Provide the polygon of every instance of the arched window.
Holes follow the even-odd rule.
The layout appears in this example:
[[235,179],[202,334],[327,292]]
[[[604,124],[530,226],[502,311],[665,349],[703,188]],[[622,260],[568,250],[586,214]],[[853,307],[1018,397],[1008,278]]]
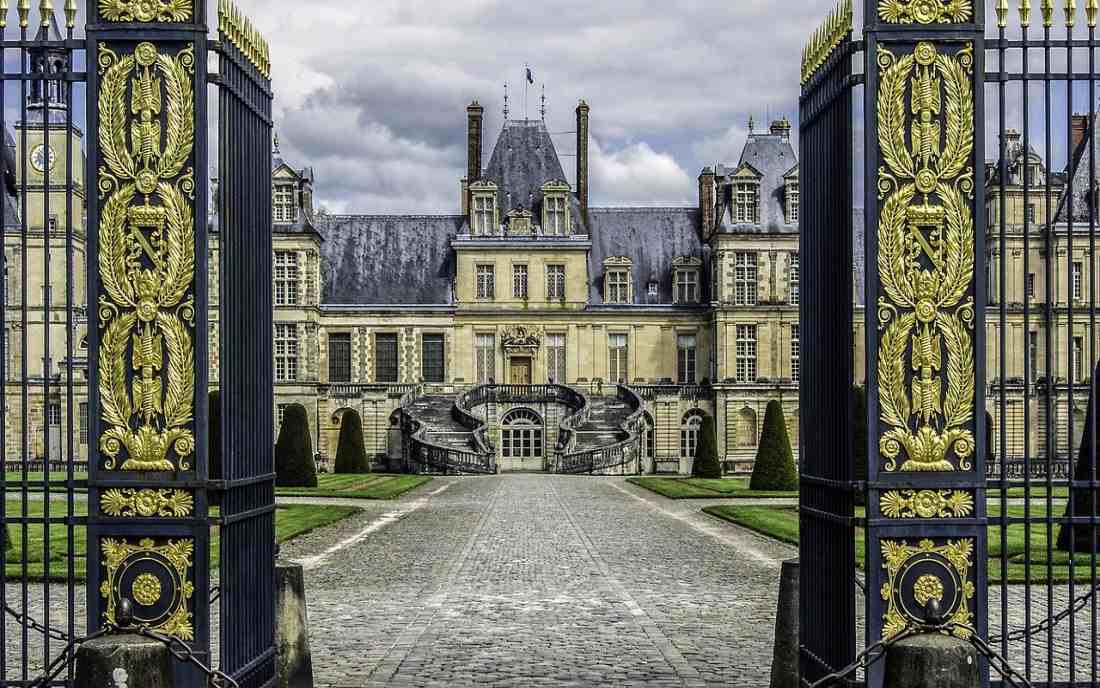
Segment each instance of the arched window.
[[540,458],[543,454],[543,422],[540,416],[535,412],[525,408],[519,408],[511,411],[504,416],[501,423],[502,427],[502,437],[501,446],[503,458]]
[[644,421],[645,443],[646,456],[652,459],[655,455],[655,424],[653,418],[649,412],[644,412]]
[[749,448],[757,446],[757,415],[752,409],[746,406],[738,413],[737,418],[736,432],[737,444],[741,447]]
[[695,458],[699,432],[704,414],[700,409],[693,409],[684,415],[681,426],[681,458]]

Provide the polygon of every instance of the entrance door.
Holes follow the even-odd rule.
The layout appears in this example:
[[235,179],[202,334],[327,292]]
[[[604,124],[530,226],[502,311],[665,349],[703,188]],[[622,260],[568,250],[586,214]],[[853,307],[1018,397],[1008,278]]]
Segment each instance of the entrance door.
[[528,357],[514,358],[510,359],[510,375],[509,380],[510,384],[523,385],[530,385],[532,380],[532,360],[529,356]]
[[544,460],[544,424],[542,418],[532,410],[524,408],[517,408],[507,413],[501,420],[500,466],[502,471],[541,471],[545,469]]

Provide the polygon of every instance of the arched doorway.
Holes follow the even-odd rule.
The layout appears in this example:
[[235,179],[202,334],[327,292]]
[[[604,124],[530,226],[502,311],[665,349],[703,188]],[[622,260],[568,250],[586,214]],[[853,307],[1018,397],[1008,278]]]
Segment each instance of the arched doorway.
[[533,410],[525,408],[516,408],[506,413],[501,420],[500,465],[502,471],[544,471],[545,442],[544,423],[542,417]]
[[682,459],[693,459],[696,454],[699,433],[705,413],[699,409],[692,409],[685,414],[682,419],[680,437],[680,450]]

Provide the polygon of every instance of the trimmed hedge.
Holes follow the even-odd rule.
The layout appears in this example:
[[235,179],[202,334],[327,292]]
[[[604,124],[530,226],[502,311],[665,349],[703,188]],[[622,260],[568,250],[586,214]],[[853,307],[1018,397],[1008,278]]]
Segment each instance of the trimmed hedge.
[[317,476],[308,424],[308,417],[305,408],[299,404],[292,404],[284,410],[284,417],[275,449],[276,485],[280,487],[317,487]]
[[[208,480],[222,480],[224,476],[222,453],[221,424],[221,402],[219,389],[210,392],[208,402]],[[222,492],[212,490],[208,492],[209,503],[212,507],[220,505]]]
[[783,491],[796,491],[800,487],[781,404],[776,400],[772,400],[767,406],[763,428],[750,484],[750,490]]
[[[1072,475],[1086,477],[1091,475],[1093,469],[1091,459],[1093,455],[1096,438],[1094,431],[1097,423],[1096,388],[1097,375],[1100,375],[1100,364],[1093,375],[1079,458]],[[1064,552],[1071,551],[1071,532],[1073,553],[1089,553],[1093,551],[1093,542],[1097,543],[1096,553],[1100,553],[1100,535],[1095,534],[1095,526],[1084,524],[1077,525],[1063,524],[1060,528],[1057,541],[1057,549]],[[1100,489],[1084,487],[1071,487],[1064,514],[1067,517],[1095,517],[1100,515]]]
[[695,455],[692,470],[693,477],[711,479],[718,479],[722,477],[721,465],[718,458],[715,419],[708,415],[703,417],[699,429]]
[[370,462],[366,455],[360,415],[353,409],[348,409],[342,414],[338,446],[335,461],[334,472],[338,474],[361,474],[370,473]]
[[13,539],[11,538],[9,525],[5,524],[4,529],[0,534],[0,544],[2,544],[4,551],[10,553],[14,548]]

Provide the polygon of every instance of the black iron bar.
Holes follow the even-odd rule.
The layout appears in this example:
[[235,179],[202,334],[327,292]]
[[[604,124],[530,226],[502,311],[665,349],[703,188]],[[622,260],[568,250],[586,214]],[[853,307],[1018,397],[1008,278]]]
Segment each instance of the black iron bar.
[[[50,392],[50,381],[52,374],[52,365],[50,339],[52,289],[50,256],[52,236],[50,219],[51,173],[49,130],[52,107],[52,81],[47,80],[36,83],[41,101],[42,115],[42,144],[44,152],[42,202],[42,222],[43,242],[42,265],[43,273],[41,290],[43,323],[42,399],[41,403],[42,413],[43,454],[48,462],[52,457],[51,451],[52,403]],[[50,581],[50,560],[51,528],[43,525],[43,567],[45,580]],[[43,471],[43,516],[48,523],[50,516],[51,502],[48,483],[49,471],[47,465]],[[43,615],[46,626],[50,626],[51,598],[51,587],[48,583],[43,584]],[[52,69],[50,54],[42,50],[40,68],[45,75]],[[50,24],[53,20],[52,11],[42,24],[40,30],[44,39],[49,40]],[[50,661],[50,640],[48,636],[44,639],[43,652],[44,664]]]
[[[67,79],[64,83],[65,103],[66,137],[65,151],[66,179],[65,275],[66,293],[66,393],[68,425],[67,432],[67,454],[66,471],[67,515],[71,523],[75,514],[74,505],[75,486],[74,471],[76,456],[74,449],[74,404],[73,377],[74,357],[73,338],[75,333],[73,318],[74,303],[73,284],[74,269],[73,252],[73,173],[73,111],[72,106],[73,84]],[[71,582],[75,581],[75,528],[70,524],[67,528],[67,541],[66,545],[68,565],[67,580]],[[75,627],[75,584],[68,586],[68,634],[70,638],[76,636]],[[73,49],[67,49],[65,69],[71,69],[73,62]],[[67,677],[70,682],[74,680],[74,667],[69,663]],[[73,26],[67,26],[67,39],[73,40]]]
[[[1070,377],[1088,372],[1090,397],[1095,388],[1094,371],[1096,338],[1095,319],[1095,275],[1098,264],[1096,257],[1096,243],[1097,213],[1093,208],[1089,214],[1089,262],[1083,262],[1082,273],[1087,270],[1089,277],[1089,325],[1087,330],[1089,345],[1089,359],[1083,370],[1071,370]],[[1096,142],[1094,138],[1096,130],[1096,51],[1095,20],[1090,20],[1089,25],[1088,49],[1090,78],[1088,82],[1089,115],[1084,139],[1089,149],[1089,189],[1096,189]],[[1094,594],[1091,599],[1091,625],[1094,637],[1091,646],[1091,681],[1093,685],[1099,684],[1098,675],[1100,668],[1100,645],[1096,638],[1099,620],[1097,599]],[[1098,584],[1097,561],[1097,534],[1098,528],[1094,526],[1090,531],[1090,564],[1092,589],[1096,591]],[[1094,488],[1091,493],[1091,514],[1098,514],[1097,492]],[[1074,461],[1073,442],[1074,434],[1071,430],[1069,434],[1069,460]],[[1094,456],[1090,462],[1091,480],[1096,481],[1096,464]],[[1075,400],[1071,393],[1067,410],[1072,418]],[[1089,436],[1090,428],[1083,428],[1083,438]],[[1094,423],[1095,419],[1086,417],[1086,422]],[[1088,445],[1095,449],[1095,440]],[[1073,500],[1072,487],[1068,497]],[[1074,360],[1071,350],[1071,368]],[[1082,359],[1085,353],[1082,346]],[[1076,323],[1071,324],[1072,331]]]
[[[1004,43],[1005,27],[1000,25],[999,32],[1001,41],[999,45],[999,71],[1002,78],[998,84],[999,114],[999,145],[1001,150],[999,165],[999,284],[999,387],[1000,398],[999,417],[1000,470],[1002,483],[1006,479],[1007,462],[1006,401],[1007,305],[1005,286],[1007,278],[1006,217],[1007,208],[1006,189],[1006,178],[1008,174],[1006,128],[1006,83],[1003,78],[1006,67],[1007,50]],[[1002,635],[1007,632],[1008,600],[1007,591],[1008,559],[1001,557],[1001,607]],[[1000,492],[1001,516],[1007,514],[1007,487],[1002,486]],[[1000,529],[1001,551],[1007,551],[1007,531],[1003,524]],[[1002,646],[1002,652],[1007,654],[1007,640]]]
[[[27,360],[29,351],[27,333],[28,328],[27,307],[27,245],[27,210],[27,128],[23,125],[20,130],[21,148],[24,154],[19,157],[20,179],[18,187],[20,195],[20,268],[21,368],[20,388],[21,404],[21,437],[23,468],[22,473],[22,518],[28,517],[28,472],[27,468],[29,423],[28,418],[28,375]],[[26,554],[28,545],[28,530],[25,526],[22,530],[22,553],[21,571],[22,611],[25,616],[29,612],[28,567]],[[23,681],[29,680],[28,661],[28,630],[24,625],[22,632]],[[27,120],[27,81],[20,81],[20,122],[25,124]],[[25,72],[29,64],[28,50],[24,47],[21,51],[21,62]],[[23,25],[20,32],[22,37],[26,41],[27,28]]]
[[[1073,308],[1072,270],[1073,258],[1073,237],[1075,229],[1073,186],[1075,182],[1072,145],[1073,129],[1073,79],[1066,86],[1067,159],[1068,181],[1070,192],[1066,194],[1067,208],[1067,300],[1068,307],[1067,328],[1069,340],[1067,355],[1072,351],[1072,339],[1074,319]],[[1050,474],[1048,470],[1047,506],[1048,556],[1048,581],[1052,580],[1053,564],[1053,501]],[[1076,684],[1076,646],[1075,639],[1076,614],[1071,614],[1069,620],[1069,680],[1071,685]],[[1057,389],[1056,382],[1057,376],[1053,368],[1053,352],[1048,351],[1047,357],[1050,362],[1047,369],[1046,399],[1049,407]],[[1075,598],[1075,582],[1073,534],[1074,527],[1070,527],[1070,553],[1068,565],[1069,599]],[[1049,680],[1053,683],[1053,629],[1048,634],[1048,648]],[[1047,336],[1052,348],[1056,331],[1052,310],[1047,320]],[[1073,74],[1073,48],[1068,46],[1066,73]],[[1067,39],[1072,39],[1074,23],[1067,9],[1066,33]],[[1048,617],[1053,614],[1053,586],[1048,584]],[[1056,434],[1056,424],[1048,414],[1047,425],[1048,437]],[[1052,267],[1057,259],[1056,254],[1048,252],[1045,263]],[[1072,375],[1069,375],[1069,400],[1072,405],[1073,389]],[[1073,419],[1071,411],[1068,421],[1069,437],[1072,438]],[[1069,463],[1069,478],[1072,483],[1074,466],[1072,459]],[[1069,498],[1069,513],[1072,518],[1073,500]],[[1048,444],[1052,452],[1057,443],[1052,439]],[[1046,459],[1050,460],[1053,454],[1048,452]],[[1053,287],[1047,290],[1053,294]]]
[[[5,155],[3,159],[4,174],[0,180],[4,194],[3,205],[0,209],[0,231],[3,237],[3,273],[0,277],[0,353],[0,383],[4,392],[0,396],[0,418],[8,418],[8,380],[11,373],[8,366],[11,345],[7,322],[8,286],[8,277],[13,267],[8,259],[7,238],[9,221],[7,197],[7,164]],[[5,522],[4,530],[5,538],[9,534],[7,528],[7,472],[8,450],[7,423],[0,423],[0,519]],[[6,622],[0,622],[0,684],[8,679],[7,634]],[[0,609],[7,608],[7,541],[0,549],[0,572],[5,580],[0,586]],[[7,147],[6,97],[7,82],[0,82],[0,141]],[[7,75],[6,50],[2,41],[6,32],[6,21],[0,28],[0,76]]]

